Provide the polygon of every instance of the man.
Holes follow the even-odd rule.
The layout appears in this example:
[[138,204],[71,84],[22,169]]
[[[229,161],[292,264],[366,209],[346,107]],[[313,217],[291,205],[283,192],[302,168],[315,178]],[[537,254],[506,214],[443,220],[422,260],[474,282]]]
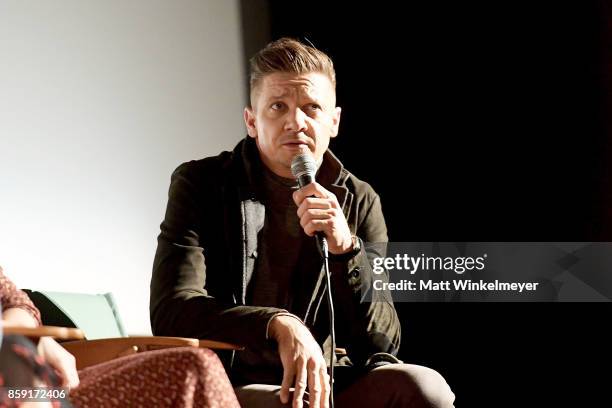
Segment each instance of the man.
[[[402,364],[395,357],[400,343],[400,325],[391,300],[384,298],[374,302],[361,302],[361,288],[369,287],[371,268],[362,243],[388,241],[379,198],[369,185],[350,174],[328,149],[329,140],[338,134],[341,111],[335,104],[335,73],[331,59],[320,51],[290,39],[282,39],[268,45],[251,59],[251,106],[244,109],[244,119],[249,135],[230,153],[183,164],[173,174],[165,219],[161,226],[151,285],[151,318],[154,334],[216,339],[241,344],[247,349],[233,355],[228,368],[241,404],[248,407],[302,406],[304,397],[311,407],[328,407],[329,381],[326,362],[331,352],[323,267],[313,236],[319,231],[328,238],[338,346],[346,347],[348,356],[340,360],[335,385],[337,407],[376,406],[452,406],[454,396],[440,375],[424,367]],[[291,172],[291,160],[300,152],[309,152],[318,164],[317,181],[298,190]],[[386,360],[399,364],[383,365]]]

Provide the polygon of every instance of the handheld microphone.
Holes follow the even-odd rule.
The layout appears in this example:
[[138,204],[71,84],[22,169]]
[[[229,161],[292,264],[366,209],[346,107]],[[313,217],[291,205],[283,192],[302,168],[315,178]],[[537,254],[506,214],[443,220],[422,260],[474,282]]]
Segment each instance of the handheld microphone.
[[[312,155],[307,152],[302,152],[294,157],[291,164],[291,171],[298,183],[300,188],[301,188],[315,181],[315,177],[317,169],[317,165]],[[324,234],[321,232],[316,232],[315,236],[319,248],[323,257],[327,259],[329,251],[327,241]]]
[[[335,317],[333,302],[331,284],[331,279],[328,261],[328,244],[323,232],[316,232],[315,238],[323,259],[327,287],[326,293],[327,295],[329,320],[330,329],[331,345],[329,373],[330,379],[330,397],[329,395],[330,408],[334,408],[334,365],[335,343],[335,328],[334,315]],[[298,183],[301,188],[313,182],[314,182],[317,169],[317,165],[312,155],[308,151],[304,151],[294,157],[291,164],[291,170]]]

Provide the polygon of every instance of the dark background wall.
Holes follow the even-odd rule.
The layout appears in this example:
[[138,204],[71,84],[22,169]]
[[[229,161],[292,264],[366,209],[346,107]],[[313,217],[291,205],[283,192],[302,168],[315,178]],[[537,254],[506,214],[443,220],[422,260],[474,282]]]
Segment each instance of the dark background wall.
[[[288,36],[308,40],[332,57],[338,74],[338,104],[343,110],[340,134],[331,147],[352,172],[371,183],[381,196],[391,241],[583,241],[612,240],[610,115],[611,23],[609,7],[603,2],[469,2],[410,4],[388,2],[305,4],[280,1],[242,1],[245,54],[249,56],[270,39]],[[431,304],[397,304],[403,327],[402,359],[441,370],[457,394],[457,406],[543,406],[564,405],[572,398],[587,398],[578,406],[588,406],[603,394],[595,368],[610,368],[610,335],[603,332],[612,310],[609,305],[585,304]]]

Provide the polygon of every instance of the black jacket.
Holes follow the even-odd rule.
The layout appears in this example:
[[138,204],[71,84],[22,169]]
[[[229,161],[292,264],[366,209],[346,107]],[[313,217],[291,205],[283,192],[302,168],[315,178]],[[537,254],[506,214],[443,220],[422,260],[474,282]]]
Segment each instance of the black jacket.
[[[254,140],[247,137],[231,152],[224,152],[217,156],[182,164],[173,172],[165,218],[161,226],[151,283],[150,314],[153,333],[158,335],[194,337],[226,341],[256,349],[270,342],[266,337],[267,324],[272,317],[283,309],[246,305],[246,289],[254,268],[258,233],[263,226],[265,207],[261,203],[256,180],[261,174],[262,166]],[[360,302],[371,282],[371,265],[367,257],[382,255],[365,251],[363,242],[387,242],[387,233],[379,198],[371,187],[348,172],[331,152],[326,151],[322,166],[330,166],[326,173],[335,175],[328,180],[317,181],[335,194],[342,208],[352,232],[362,240],[362,251],[350,260],[337,260],[330,262],[336,319],[337,346],[345,348],[353,364],[363,365],[369,356],[377,352],[397,353],[400,339],[400,325],[390,297],[384,295],[378,302]],[[326,304],[324,300],[325,281],[322,270],[317,282],[313,282],[311,299],[306,314],[302,318],[328,356],[328,322]]]

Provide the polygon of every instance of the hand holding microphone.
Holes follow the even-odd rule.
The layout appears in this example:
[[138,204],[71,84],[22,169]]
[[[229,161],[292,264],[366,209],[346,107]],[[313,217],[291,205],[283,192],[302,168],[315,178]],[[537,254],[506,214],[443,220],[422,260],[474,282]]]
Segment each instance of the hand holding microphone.
[[320,233],[326,238],[330,253],[337,255],[346,253],[353,249],[352,236],[345,217],[335,195],[316,182],[315,177],[317,166],[315,160],[308,151],[304,151],[293,158],[291,168],[301,188],[293,194],[293,199],[298,208],[297,214],[300,219],[300,224],[308,236],[314,236]]

